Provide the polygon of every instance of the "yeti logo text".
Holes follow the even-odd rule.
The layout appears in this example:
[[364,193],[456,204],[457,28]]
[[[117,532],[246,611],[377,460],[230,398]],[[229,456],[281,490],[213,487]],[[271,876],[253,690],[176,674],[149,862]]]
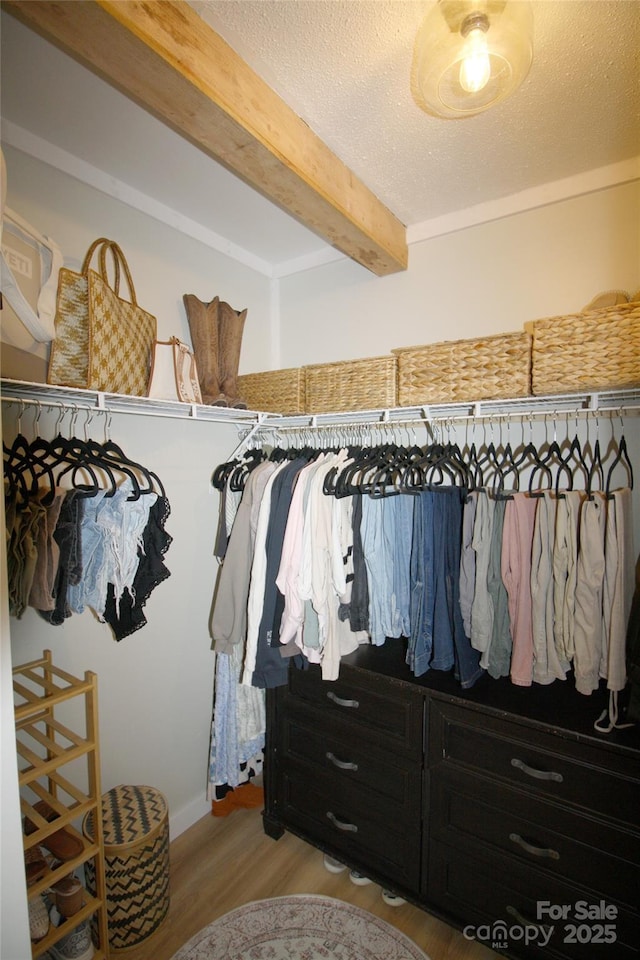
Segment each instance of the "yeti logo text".
[[33,265],[31,260],[5,244],[2,244],[2,252],[11,270],[15,273],[31,279],[33,275]]

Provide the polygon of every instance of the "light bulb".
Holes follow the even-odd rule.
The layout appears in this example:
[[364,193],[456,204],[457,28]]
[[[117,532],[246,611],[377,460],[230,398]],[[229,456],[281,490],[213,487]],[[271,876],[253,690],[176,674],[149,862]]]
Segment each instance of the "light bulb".
[[476,93],[483,89],[489,81],[491,73],[491,68],[484,30],[479,26],[471,29],[467,35],[463,59],[460,66],[459,78],[461,87],[468,93]]

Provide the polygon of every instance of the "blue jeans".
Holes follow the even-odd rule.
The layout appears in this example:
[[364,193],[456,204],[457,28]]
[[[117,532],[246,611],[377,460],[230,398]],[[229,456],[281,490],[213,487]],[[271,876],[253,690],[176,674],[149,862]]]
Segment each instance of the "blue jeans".
[[395,603],[396,636],[410,637],[411,633],[411,552],[413,517],[415,498],[412,494],[401,494],[388,499],[389,505],[393,504],[392,512],[393,520],[393,548],[394,566],[393,570],[394,580],[393,591]]
[[441,489],[441,495],[448,494],[443,499],[445,505],[443,531],[445,538],[445,576],[453,643],[454,665],[454,675],[464,689],[472,687],[484,672],[479,663],[480,653],[471,646],[470,639],[466,636],[460,603],[460,566],[461,562],[463,506],[466,490],[459,488],[451,487]]
[[433,643],[433,606],[434,584],[433,541],[433,492],[428,490],[419,493],[415,498],[413,514],[411,560],[410,566],[411,582],[410,613],[411,631],[406,660],[414,675],[420,676],[427,672],[430,666]]
[[473,649],[465,633],[460,606],[459,584],[462,536],[462,525],[464,490],[457,487],[443,487],[433,490],[421,491],[416,500],[414,511],[412,555],[411,560],[411,634],[407,658],[407,662],[417,677],[431,669],[446,670],[454,669],[456,678],[465,689],[471,687],[484,672],[479,665],[479,652]]

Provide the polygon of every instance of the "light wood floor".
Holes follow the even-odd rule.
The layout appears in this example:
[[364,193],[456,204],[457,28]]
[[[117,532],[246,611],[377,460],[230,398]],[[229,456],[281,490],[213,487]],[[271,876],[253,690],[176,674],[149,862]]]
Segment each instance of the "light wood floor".
[[171,844],[171,900],[168,914],[158,931],[139,946],[119,954],[127,960],[168,960],[192,936],[214,919],[247,902],[295,893],[315,893],[348,901],[391,923],[407,935],[434,960],[495,960],[497,955],[423,911],[409,904],[393,908],[385,904],[376,885],[356,886],[349,880],[347,870],[340,874],[330,874],[323,866],[323,855],[312,846],[288,833],[276,841],[264,835],[260,810],[238,810],[225,818],[204,817]]

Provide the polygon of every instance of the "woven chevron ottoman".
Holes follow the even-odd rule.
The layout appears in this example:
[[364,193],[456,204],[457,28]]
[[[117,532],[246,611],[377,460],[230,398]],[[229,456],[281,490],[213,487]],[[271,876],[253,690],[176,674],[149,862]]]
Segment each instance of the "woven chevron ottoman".
[[[102,796],[105,866],[105,880],[110,951],[126,950],[141,943],[157,929],[166,916],[169,905],[169,846],[168,807],[162,794],[152,787],[121,785],[110,790]],[[89,861],[86,866],[86,881],[89,892],[95,895],[95,878]],[[88,814],[83,821],[83,834],[93,842],[92,814]]]

